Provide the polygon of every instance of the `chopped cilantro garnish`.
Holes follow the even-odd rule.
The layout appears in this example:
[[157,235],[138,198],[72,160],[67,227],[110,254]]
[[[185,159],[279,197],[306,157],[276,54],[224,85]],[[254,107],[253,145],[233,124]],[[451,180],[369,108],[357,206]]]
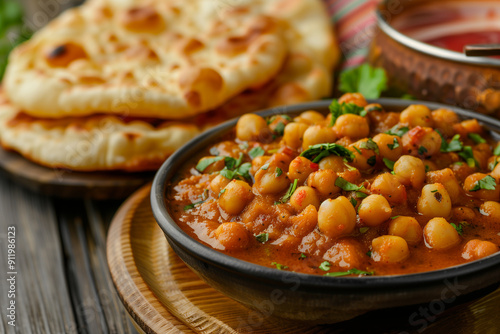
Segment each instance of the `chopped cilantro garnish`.
[[359,149],[355,146],[352,147],[357,151],[357,153],[360,155],[362,155],[362,152],[359,150],[361,149]]
[[487,175],[487,176],[480,180],[476,182],[474,186],[470,191],[473,192],[478,191],[482,189],[487,190],[495,190],[497,186],[496,181],[491,175]]
[[373,275],[374,273],[373,271],[371,272],[364,271],[354,268],[344,272],[330,272],[325,274],[324,276],[335,277],[351,275]]
[[263,170],[267,170],[269,168],[270,164],[268,163],[264,164],[261,168]]
[[468,136],[471,140],[473,140],[475,144],[479,144],[486,143],[486,140],[479,135],[480,134],[473,133],[469,133]]
[[398,142],[397,138],[394,138],[393,140],[393,144],[387,144],[387,147],[391,150],[393,150],[399,147],[400,147],[399,140]]
[[346,191],[358,191],[365,188],[362,186],[358,186],[349,182],[343,178],[342,177],[338,177],[335,182],[335,185],[340,188]]
[[276,262],[272,262],[271,265],[277,266],[275,267],[279,270],[284,270],[288,268],[288,266],[280,264]]
[[375,167],[376,161],[376,156],[372,156],[367,159],[367,164],[373,167],[374,165]]
[[340,75],[339,82],[339,90],[346,93],[360,92],[365,98],[374,99],[380,97],[381,93],[387,89],[387,77],[384,69],[371,67],[369,64],[365,63],[357,67],[343,71]]
[[325,262],[322,262],[318,268],[324,271],[329,271],[331,266],[331,264],[327,261],[323,261]]
[[251,163],[244,163],[236,169],[232,170],[228,169],[228,167],[226,167],[218,173],[223,176],[230,180],[240,178],[250,179],[250,175],[249,172],[251,168]]
[[260,234],[255,236],[256,240],[259,242],[264,243],[268,241],[269,239],[269,233],[262,233]]
[[350,200],[350,201],[354,208],[355,206],[356,208],[357,202],[357,200],[351,197]]
[[306,258],[307,256],[303,253],[301,253],[300,256],[300,258]]
[[409,128],[405,126],[402,126],[398,124],[392,127],[392,128],[385,132],[386,134],[393,135],[401,137],[409,131]]
[[393,220],[399,217],[401,216],[399,215],[395,216],[389,218]]
[[418,149],[418,153],[421,155],[423,155],[429,151],[423,146],[420,146]]
[[430,166],[426,164],[425,167],[425,173],[429,172],[430,170]]
[[282,175],[283,171],[278,167],[276,167],[275,173],[276,177],[278,177]]
[[461,151],[463,148],[463,144],[460,140],[460,135],[458,134],[454,135],[449,143],[446,140],[439,130],[436,130],[441,137],[442,141],[441,142],[441,146],[440,151],[444,153],[455,152]]
[[392,171],[394,168],[394,166],[395,162],[391,160],[384,157],[383,160],[384,163],[386,167]]
[[202,172],[210,165],[215,162],[225,159],[225,157],[221,156],[216,156],[218,157],[208,158],[202,159],[196,166],[195,168],[199,171]]
[[369,257],[371,257],[372,253],[373,252],[369,251],[365,254]]
[[226,191],[225,187],[224,189],[222,189],[219,193],[218,197],[219,197],[226,192]]
[[362,192],[358,191],[356,191],[356,194],[355,192],[357,198],[360,199],[366,198],[368,195]]
[[284,196],[281,199],[278,203],[285,203],[288,201],[295,191],[297,187],[298,180],[296,178],[292,184],[291,183],[288,190]]
[[[343,146],[333,143],[324,143],[322,144],[318,144],[310,146],[307,150],[303,151],[300,155],[301,156],[311,160],[315,163],[319,162],[323,158],[330,155],[335,155],[340,156],[346,158],[349,162],[353,160],[354,156],[352,152]],[[313,159],[311,158],[316,157]]]
[[500,142],[496,147],[493,152],[493,154],[498,156],[499,154],[500,156]]
[[251,159],[255,159],[257,157],[265,155],[265,151],[259,146],[255,146],[257,147],[252,148],[248,153]]
[[278,122],[280,123],[277,123],[274,129],[274,133],[280,136],[283,136],[285,127],[285,124],[282,122]]
[[343,102],[340,104],[337,100],[333,100],[329,107],[330,112],[332,117],[331,120],[330,126],[334,125],[338,117],[342,115],[349,114],[353,114],[362,116],[366,116],[367,111],[364,108],[357,105],[353,103],[347,103]]
[[360,143],[360,148],[365,149],[372,150],[377,154],[379,154],[379,149],[378,145],[374,142],[372,138],[368,138],[367,140]]
[[473,168],[474,167],[478,166],[478,164],[474,157],[473,153],[472,148],[471,146],[465,146],[464,148],[463,146],[463,151],[458,153],[459,156],[465,160],[469,167]]
[[360,233],[364,234],[365,233],[369,230],[369,227],[362,227],[359,229]]
[[[249,146],[248,142],[244,141],[246,142],[241,143],[239,146],[241,150],[245,150],[249,148]],[[217,154],[219,153],[215,154],[213,155],[219,155]]]

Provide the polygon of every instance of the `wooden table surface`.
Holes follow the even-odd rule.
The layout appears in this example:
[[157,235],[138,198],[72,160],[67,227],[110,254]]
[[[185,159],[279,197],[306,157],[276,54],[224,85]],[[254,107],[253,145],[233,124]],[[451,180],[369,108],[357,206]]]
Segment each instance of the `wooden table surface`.
[[[91,334],[108,333],[124,334],[137,333],[130,321],[127,313],[117,295],[109,274],[106,257],[106,235],[112,217],[122,201],[65,200],[47,197],[22,188],[0,174],[0,269],[2,273],[0,287],[0,333],[20,333],[24,334],[39,333],[55,334],[78,333],[87,333]],[[15,306],[15,318],[7,316],[12,312],[8,309],[13,301]],[[8,254],[10,244],[15,245],[15,254]]]

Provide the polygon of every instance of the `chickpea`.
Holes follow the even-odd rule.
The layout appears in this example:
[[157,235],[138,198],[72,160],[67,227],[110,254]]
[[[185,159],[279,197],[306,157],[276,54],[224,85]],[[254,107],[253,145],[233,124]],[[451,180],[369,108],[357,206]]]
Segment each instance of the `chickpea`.
[[363,95],[359,93],[347,93],[343,95],[338,99],[339,104],[346,103],[352,103],[357,105],[361,107],[365,107],[367,104],[367,102]]
[[240,213],[245,207],[253,198],[252,188],[247,182],[239,180],[233,180],[224,188],[225,190],[220,196],[218,201],[220,207],[230,215],[236,215]]
[[299,116],[294,119],[295,122],[300,122],[312,125],[324,123],[325,119],[323,115],[316,111],[310,110],[308,111],[302,112]]
[[251,163],[252,165],[250,172],[253,175],[255,175],[259,169],[263,167],[270,159],[272,157],[268,156],[260,156],[254,158]]
[[361,174],[359,170],[357,169],[350,169],[343,172],[337,173],[339,177],[341,177],[347,181],[354,184],[358,184],[361,178]]
[[407,242],[402,238],[398,236],[386,235],[375,238],[372,241],[372,259],[377,262],[386,263],[395,263],[403,261],[409,257],[410,253]]
[[310,160],[304,157],[298,156],[291,162],[289,166],[288,175],[289,179],[293,180],[297,179],[299,184],[303,184],[308,177],[311,173],[318,170],[319,168],[318,164],[314,163]]
[[462,191],[462,189],[452,170],[449,168],[445,168],[445,169],[429,172],[426,175],[426,179],[427,183],[439,183],[443,185],[447,191],[449,195],[452,202],[453,203],[457,202]]
[[364,138],[368,136],[370,130],[368,120],[367,118],[358,115],[350,114],[346,114],[338,117],[333,128],[339,137],[348,137],[352,139],[357,139]]
[[500,222],[500,203],[499,203],[495,201],[487,201],[480,205],[480,211],[483,216],[486,216],[488,221],[496,223]]
[[354,154],[354,159],[351,163],[351,165],[361,170],[367,170],[374,167],[377,161],[377,156],[374,150],[361,147],[366,147],[368,139],[362,139],[353,144],[349,147],[350,151]]
[[474,239],[467,242],[463,249],[462,256],[465,260],[475,260],[480,259],[493,254],[499,251],[499,247],[495,244],[491,242],[477,239]]
[[[459,221],[463,221],[472,222],[476,217],[475,211],[467,207],[462,206],[460,207],[454,207],[452,210],[452,216],[454,220]],[[495,203],[497,202],[492,202]],[[500,214],[499,217],[500,219]]]
[[[494,186],[495,188],[491,190],[487,189],[479,189],[479,181],[484,180],[489,175],[481,173],[475,173],[470,175],[465,179],[464,183],[463,188],[467,193],[469,195],[473,197],[488,201],[498,201],[500,197],[500,187],[496,181]],[[477,188],[479,190],[473,190]]]
[[246,141],[253,141],[251,140],[259,141],[264,134],[267,138],[267,133],[269,130],[266,120],[262,117],[258,115],[254,114],[246,114],[241,116],[237,123],[236,128],[236,136],[239,140]]
[[[290,184],[290,181],[285,172],[287,170],[291,157],[283,153],[275,153],[268,162],[269,164],[268,168],[264,170],[262,168],[257,171],[254,176],[255,181],[253,187],[259,194],[276,194],[288,188]],[[281,174],[277,171],[281,170]]]
[[422,240],[423,236],[422,235],[423,231],[420,225],[416,219],[412,217],[401,216],[390,221],[389,227],[388,234],[401,237],[406,240],[409,245],[415,245],[419,244]]
[[331,143],[335,142],[336,138],[336,134],[332,128],[319,125],[315,125],[310,127],[303,133],[303,141],[302,146],[303,150],[307,150],[311,146],[317,144],[327,143]]
[[356,224],[356,212],[350,201],[344,196],[340,196],[335,199],[328,199],[322,202],[318,211],[318,227],[321,233],[331,238],[335,238],[352,233]]
[[427,127],[423,127],[417,126],[402,136],[402,140],[404,153],[423,158],[426,158],[434,155],[440,152],[441,144],[442,140],[440,135],[435,131],[431,128]]
[[303,135],[309,126],[309,124],[292,122],[286,125],[284,129],[283,141],[285,145],[291,147],[289,148],[298,149],[302,147]]
[[425,127],[433,127],[434,123],[430,109],[426,106],[422,105],[411,105],[401,112],[400,118],[400,122],[408,125],[411,129],[418,126]]
[[460,237],[458,233],[452,225],[450,225],[446,219],[438,217],[432,219],[425,225],[424,230],[424,236],[427,247],[432,249],[441,250],[445,250],[453,247],[460,243]]
[[322,170],[319,170],[310,174],[307,180],[307,185],[311,187],[317,191],[322,197],[330,197],[340,192],[340,188],[335,185],[335,182],[338,177],[337,173],[330,169],[326,169]]
[[465,120],[459,123],[460,124],[455,124],[454,123],[453,128],[456,133],[460,134],[460,136],[465,138],[470,133],[482,133],[483,129],[479,123],[476,119],[468,119],[470,120]]
[[297,188],[290,198],[290,204],[294,207],[297,212],[300,212],[306,208],[307,206],[312,205],[316,208],[318,208],[320,203],[317,195],[314,189],[308,186],[302,186]]
[[482,143],[475,145],[473,148],[473,154],[474,158],[478,163],[480,167],[486,169],[488,166],[488,160],[492,153],[490,146],[486,143]]
[[209,186],[211,191],[217,196],[214,197],[218,197],[220,193],[230,182],[230,180],[225,177],[221,175],[218,175],[211,181]]
[[403,155],[395,162],[394,167],[394,172],[400,182],[408,187],[410,185],[415,188],[420,188],[423,184],[426,178],[425,167],[421,159],[408,155]]
[[361,246],[356,241],[348,239],[342,239],[335,243],[331,248],[327,250],[322,258],[328,261],[333,265],[345,269],[350,269],[359,267],[362,262],[363,254],[360,254],[360,250]]
[[333,155],[331,155],[324,158],[319,161],[319,169],[330,169],[336,172],[341,172],[347,169],[347,167],[344,161],[344,158],[339,156]]
[[453,125],[459,122],[460,120],[457,114],[451,110],[445,109],[437,109],[432,112],[432,117],[434,121],[434,127],[439,129],[444,136],[450,137],[454,134]]
[[384,173],[377,176],[370,186],[370,190],[372,194],[378,194],[382,195],[392,204],[398,204],[405,203],[407,199],[406,190],[404,186],[400,182],[396,176],[389,173]]
[[396,161],[402,155],[403,149],[401,138],[392,135],[381,133],[373,137],[373,140],[377,145],[379,149],[381,157],[388,159],[392,161]]
[[367,226],[378,226],[391,217],[392,213],[392,209],[389,203],[386,198],[381,195],[373,194],[363,199],[359,207],[358,212],[359,217],[362,223]]
[[215,236],[218,241],[224,246],[226,250],[238,250],[247,248],[249,241],[249,234],[246,228],[242,224],[235,222],[228,222],[219,225],[215,232]]
[[448,193],[443,185],[439,183],[425,185],[422,189],[421,195],[418,200],[417,205],[417,209],[419,213],[425,216],[430,217],[448,217],[451,212],[451,200]]

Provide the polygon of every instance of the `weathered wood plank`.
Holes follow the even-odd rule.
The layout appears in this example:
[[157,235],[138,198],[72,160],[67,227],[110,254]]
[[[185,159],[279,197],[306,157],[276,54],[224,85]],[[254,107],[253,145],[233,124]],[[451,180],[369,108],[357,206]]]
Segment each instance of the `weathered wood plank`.
[[[0,288],[0,302],[2,306],[0,326],[2,333],[77,333],[76,328],[64,272],[64,264],[55,212],[50,200],[25,190],[0,176],[0,269],[3,273]],[[7,234],[9,225],[15,228],[15,267],[9,270],[7,262]],[[5,307],[11,300],[15,300],[16,310],[16,327],[9,326]],[[11,271],[15,272],[15,298],[8,298],[9,286],[6,281],[6,274]]]

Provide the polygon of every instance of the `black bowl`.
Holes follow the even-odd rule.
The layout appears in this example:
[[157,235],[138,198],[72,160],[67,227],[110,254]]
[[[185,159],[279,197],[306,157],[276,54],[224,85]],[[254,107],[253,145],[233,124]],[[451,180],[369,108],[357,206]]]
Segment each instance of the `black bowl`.
[[[406,275],[362,277],[327,277],[283,271],[257,265],[228,256],[196,241],[180,229],[168,212],[165,200],[166,186],[176,178],[176,174],[188,160],[201,150],[216,142],[236,124],[237,120],[231,120],[204,133],[183,146],[165,162],[159,170],[153,182],[151,197],[152,210],[157,221],[172,248],[182,260],[208,284],[230,297],[257,311],[262,316],[274,315],[290,319],[310,321],[316,323],[333,323],[349,319],[372,310],[433,302],[434,307],[446,306],[467,295],[481,291],[489,291],[500,282],[500,254],[495,254],[477,261],[436,271]],[[372,100],[388,110],[401,110],[412,104],[426,104],[430,109],[449,108],[465,119],[474,117],[491,131],[497,141],[500,137],[500,121],[465,110],[436,103],[391,99]],[[258,113],[265,117],[276,114],[287,114],[294,115],[307,110],[327,111],[331,101],[327,100],[265,110]]]

